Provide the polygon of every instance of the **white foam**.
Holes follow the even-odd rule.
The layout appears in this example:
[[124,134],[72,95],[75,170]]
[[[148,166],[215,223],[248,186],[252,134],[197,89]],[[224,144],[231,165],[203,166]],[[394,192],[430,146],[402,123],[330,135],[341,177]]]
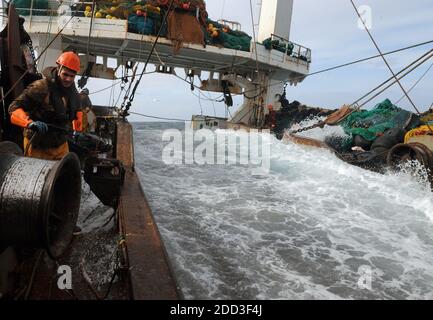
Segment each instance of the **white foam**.
[[[258,177],[251,175],[251,166],[199,166],[191,165],[165,166],[161,160],[162,142],[160,138],[162,131],[136,131],[136,153],[137,169],[174,266],[181,286],[187,298],[206,299],[332,299],[401,298],[418,299],[427,297],[433,290],[433,232],[432,214],[433,200],[430,190],[416,179],[404,174],[391,173],[382,175],[352,166],[338,159],[329,151],[289,144],[285,145],[273,138],[268,141],[272,144],[270,174]],[[357,284],[359,279],[358,268],[363,265],[371,266],[373,272],[372,291],[360,289]]]

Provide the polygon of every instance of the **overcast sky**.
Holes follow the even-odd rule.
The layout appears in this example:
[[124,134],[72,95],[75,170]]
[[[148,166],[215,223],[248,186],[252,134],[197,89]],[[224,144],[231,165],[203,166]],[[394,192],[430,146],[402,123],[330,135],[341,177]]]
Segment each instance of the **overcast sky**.
[[[291,41],[312,49],[313,60],[311,68],[312,72],[376,54],[377,51],[365,31],[359,28],[356,14],[349,0],[295,0],[292,20]],[[346,103],[352,103],[391,75],[381,58],[346,68],[309,77],[296,87],[288,87],[288,100],[297,100],[308,105],[330,108],[337,108]],[[372,9],[372,33],[383,52],[426,41],[433,40],[433,0],[354,0],[358,6],[367,5]],[[192,114],[201,114],[199,99],[190,92],[189,84],[168,75],[155,74],[143,77],[131,110],[145,114],[173,118],[190,119]],[[206,0],[210,18],[216,20],[221,17],[241,22],[243,31],[252,34],[249,0]],[[433,102],[433,68],[410,94],[417,107],[425,111]],[[431,44],[386,57],[396,72],[433,47]],[[433,63],[433,59],[423,65],[402,81],[405,88],[409,89]],[[401,98],[402,92],[397,84],[366,106],[370,108],[387,97],[394,102]],[[224,103],[213,103],[201,100],[203,114],[214,115],[214,110],[219,117],[224,115]],[[110,90],[90,96],[95,104],[109,105]],[[90,79],[88,86],[91,92],[110,85],[111,81]],[[253,0],[255,14],[254,19],[258,24],[259,0]],[[414,110],[405,98],[398,105],[412,112]],[[149,119],[131,115],[130,121],[149,121]],[[241,104],[242,98],[236,98],[234,110]],[[117,97],[118,91],[112,93]],[[179,76],[184,74],[179,70]],[[212,94],[213,98],[219,94]]]

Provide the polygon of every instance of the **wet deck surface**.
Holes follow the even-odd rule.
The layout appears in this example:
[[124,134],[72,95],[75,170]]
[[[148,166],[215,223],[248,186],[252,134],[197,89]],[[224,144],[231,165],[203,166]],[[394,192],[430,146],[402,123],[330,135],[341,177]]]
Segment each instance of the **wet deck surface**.
[[[69,248],[57,262],[52,260],[44,251],[36,250],[29,250],[23,253],[24,260],[20,267],[21,275],[19,279],[21,291],[17,293],[19,299],[44,300],[56,299],[63,300],[83,300],[114,299],[118,300],[129,299],[128,281],[126,276],[120,272],[113,280],[113,275],[120,262],[121,251],[118,250],[119,234],[115,225],[114,210],[101,204],[85,184],[83,188],[82,202],[78,224],[82,229],[82,234],[75,236]],[[57,271],[59,265],[71,266],[72,275],[72,290],[60,290],[57,283],[59,278]],[[31,282],[32,273],[35,274]],[[30,290],[28,288],[32,281]]]
[[[132,128],[129,123],[121,121],[117,125],[117,139],[116,158],[123,162],[125,169],[125,180],[117,212],[112,208],[103,205],[90,190],[89,186],[83,180],[80,210],[77,224],[82,228],[82,233],[74,237],[69,249],[55,262],[42,250],[28,250],[17,260],[22,261],[18,271],[20,289],[17,293],[17,299],[61,299],[97,300],[108,299],[134,299],[138,300],[157,299],[169,300],[183,298],[178,286],[150,208],[134,169],[134,157]],[[65,278],[57,272],[60,265],[70,267],[72,275],[72,290],[61,290],[58,286],[58,279]]]

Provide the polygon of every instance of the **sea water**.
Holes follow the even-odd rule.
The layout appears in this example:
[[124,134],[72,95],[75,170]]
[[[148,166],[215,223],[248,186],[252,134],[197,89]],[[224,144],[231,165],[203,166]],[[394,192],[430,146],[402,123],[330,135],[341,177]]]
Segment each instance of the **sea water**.
[[[352,166],[339,159],[330,151],[290,143],[284,144],[270,135],[263,138],[270,147],[270,171],[263,175],[253,175],[253,165],[165,164],[162,158],[163,150],[167,143],[162,140],[163,131],[170,128],[184,129],[184,124],[162,123],[134,123],[136,169],[156,220],[182,292],[187,299],[433,299],[433,196],[427,181],[422,175],[413,176],[405,171],[383,175]],[[312,130],[309,136],[322,137],[326,134],[341,134],[334,128]],[[248,134],[232,132],[237,135]]]

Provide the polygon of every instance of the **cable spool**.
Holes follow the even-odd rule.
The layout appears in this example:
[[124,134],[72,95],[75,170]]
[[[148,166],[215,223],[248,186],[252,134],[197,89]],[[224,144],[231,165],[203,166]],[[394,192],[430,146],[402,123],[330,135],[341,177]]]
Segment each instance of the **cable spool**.
[[391,148],[387,156],[387,164],[392,167],[394,167],[400,163],[413,160],[417,160],[419,162],[425,167],[429,169],[433,167],[433,152],[426,146],[420,143],[410,143],[408,144],[400,143]]
[[73,153],[69,153],[58,161],[52,161],[23,157],[18,146],[10,142],[0,142],[0,245],[37,248],[45,248],[50,256],[55,258],[61,255],[68,246],[72,238],[72,233],[76,223],[79,211],[81,192],[81,171],[78,157]]

